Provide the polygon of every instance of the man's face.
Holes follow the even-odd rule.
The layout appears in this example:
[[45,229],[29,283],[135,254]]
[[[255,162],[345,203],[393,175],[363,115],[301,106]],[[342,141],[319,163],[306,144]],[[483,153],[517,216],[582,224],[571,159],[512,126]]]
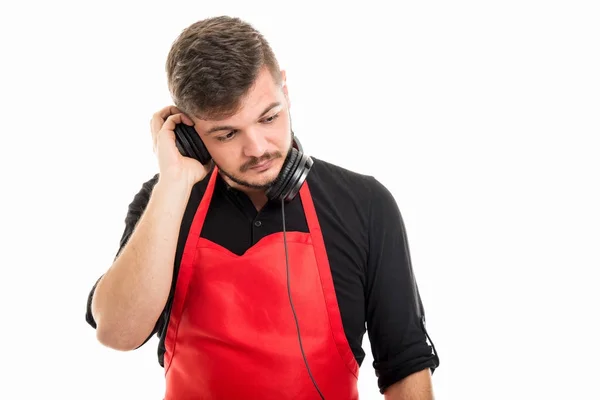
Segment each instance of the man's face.
[[227,119],[216,121],[193,119],[195,126],[213,160],[230,185],[242,189],[266,189],[277,177],[290,148],[292,139],[287,88],[285,84],[285,72],[282,70],[283,86],[277,85],[267,68],[263,68],[254,85],[243,100],[242,107],[238,113]]

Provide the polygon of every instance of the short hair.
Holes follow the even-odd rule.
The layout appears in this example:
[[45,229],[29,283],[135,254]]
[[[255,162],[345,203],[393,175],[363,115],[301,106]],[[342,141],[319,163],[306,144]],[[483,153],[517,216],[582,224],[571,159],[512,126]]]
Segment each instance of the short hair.
[[187,115],[203,119],[223,119],[234,115],[240,108],[242,100],[252,87],[262,69],[266,66],[278,86],[282,83],[279,65],[271,47],[263,35],[250,24],[238,18],[226,16],[220,16],[201,20],[184,29],[174,42],[169,52],[166,63],[168,86],[175,105]]

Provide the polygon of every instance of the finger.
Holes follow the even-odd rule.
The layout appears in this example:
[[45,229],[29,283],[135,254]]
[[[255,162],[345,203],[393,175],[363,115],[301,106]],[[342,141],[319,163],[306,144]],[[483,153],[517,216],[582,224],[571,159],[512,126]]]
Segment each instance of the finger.
[[169,105],[158,111],[157,114],[164,120],[166,120],[170,115],[183,113],[174,105]]
[[160,143],[165,143],[165,141],[170,142],[175,142],[175,135],[173,131],[166,130],[162,130],[156,137],[154,143],[155,152],[158,147],[160,147]]
[[[174,106],[168,106],[154,114],[152,120],[155,120],[154,125],[158,125],[159,121],[161,125],[158,127],[158,131],[166,119],[170,116],[179,114],[183,116],[181,122],[182,122],[188,125],[193,126],[194,124],[193,120],[176,107]],[[154,130],[157,126],[153,126]]]
[[154,113],[151,119],[151,128],[154,133],[157,133],[161,128],[164,122],[170,115],[180,113],[180,111],[174,106],[168,106]]
[[153,147],[154,151],[156,151],[157,142],[157,138],[159,133],[162,128],[166,118],[170,117],[170,112],[176,110],[176,107],[172,106],[168,106],[154,113],[150,121],[151,132]]
[[[174,130],[176,125],[184,122],[184,120],[186,117],[182,114],[175,114],[173,115],[172,115],[167,118],[162,126],[161,130],[165,130],[172,131]],[[189,119],[188,117],[188,121],[188,122],[192,122]],[[193,125],[193,123],[187,125]]]
[[193,122],[189,116],[185,115],[180,109],[175,106],[170,105],[164,108],[158,112],[159,116],[164,120],[170,116],[170,115],[181,114],[185,117],[182,120],[182,122],[188,125],[193,125]]
[[153,115],[150,122],[152,135],[154,137],[160,130],[161,129],[164,122],[164,119],[159,116],[158,113]]
[[190,126],[194,126],[194,123],[192,119],[185,114],[183,113],[181,113],[182,118],[182,122]]

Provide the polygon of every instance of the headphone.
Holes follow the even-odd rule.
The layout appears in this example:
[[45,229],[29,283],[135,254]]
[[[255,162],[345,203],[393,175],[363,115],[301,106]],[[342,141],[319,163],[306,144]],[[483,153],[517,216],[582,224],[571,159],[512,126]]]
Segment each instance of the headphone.
[[[293,144],[285,159],[284,163],[278,176],[272,185],[266,190],[267,199],[272,200],[289,202],[297,195],[309,172],[313,164],[313,160],[309,156],[305,154],[299,141],[292,132]],[[197,160],[204,165],[208,165],[213,160],[199,135],[192,126],[181,123],[174,128],[176,142],[176,146],[183,155]]]

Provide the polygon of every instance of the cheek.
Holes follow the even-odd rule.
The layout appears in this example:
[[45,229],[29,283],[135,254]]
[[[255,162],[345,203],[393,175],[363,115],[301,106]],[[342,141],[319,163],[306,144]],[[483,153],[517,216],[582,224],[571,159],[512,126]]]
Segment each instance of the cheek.
[[282,121],[277,127],[272,138],[274,144],[279,148],[285,148],[290,144],[291,140],[291,129],[289,121]]
[[226,168],[229,167],[229,168],[236,163],[236,158],[232,151],[226,146],[221,146],[218,144],[213,144],[208,150],[216,163]]
[[271,152],[277,151],[281,152],[285,150],[286,146],[289,144],[289,140],[286,138],[284,134],[280,133],[278,133],[278,134],[271,137],[269,141],[269,147],[270,147],[269,151],[273,151]]

